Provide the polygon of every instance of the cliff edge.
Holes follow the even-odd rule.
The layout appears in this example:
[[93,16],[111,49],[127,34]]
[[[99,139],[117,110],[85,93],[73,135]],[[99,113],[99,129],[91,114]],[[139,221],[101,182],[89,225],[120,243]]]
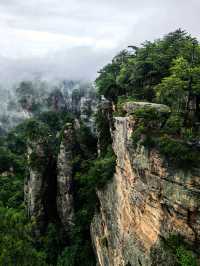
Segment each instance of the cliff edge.
[[[132,135],[136,128],[136,122],[133,115],[136,110],[141,107],[146,108],[149,103],[143,103],[133,102],[123,105],[123,117],[118,116],[113,118],[113,125],[111,131],[114,152],[117,157],[116,170],[112,181],[107,184],[105,188],[97,191],[100,204],[100,210],[95,215],[91,225],[91,234],[94,247],[97,257],[98,265],[104,266],[131,265],[137,266],[162,265],[176,265],[173,257],[163,245],[172,234],[181,235],[185,241],[197,251],[200,245],[200,208],[199,204],[200,196],[200,168],[195,168],[186,171],[179,168],[172,167],[156,148],[148,148],[140,143],[133,146]],[[167,114],[169,110],[168,106],[154,104],[150,104],[155,109],[163,115]]]

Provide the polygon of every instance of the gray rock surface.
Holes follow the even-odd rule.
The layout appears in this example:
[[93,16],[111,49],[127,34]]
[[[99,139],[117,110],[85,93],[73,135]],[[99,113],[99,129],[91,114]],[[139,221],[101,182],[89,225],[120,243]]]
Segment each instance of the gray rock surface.
[[[135,128],[135,122],[132,116],[126,117],[115,117],[112,133],[113,143],[113,149],[117,157],[116,172],[112,181],[108,183],[104,189],[97,192],[100,204],[100,211],[96,213],[91,226],[91,234],[94,247],[97,255],[98,265],[105,266],[123,266],[130,265],[135,266],[166,265],[174,265],[173,257],[169,256],[162,247],[160,239],[167,238],[171,233],[180,234],[190,243],[198,247],[200,242],[200,168],[189,171],[178,170],[170,167],[167,161],[154,149],[149,150],[140,145],[135,149],[132,144],[131,135]],[[133,103],[126,108],[132,111],[139,107],[144,106],[144,103],[138,104]],[[167,111],[166,106],[152,105],[160,110],[160,108]]]
[[158,112],[163,113],[170,113],[170,108],[168,106],[161,104],[152,103],[146,102],[141,102],[129,101],[131,102],[126,102],[122,107],[123,111],[124,111],[128,114],[132,114],[137,110],[142,108],[147,109],[152,108],[157,110]]
[[73,223],[74,214],[73,203],[73,189],[72,184],[73,186],[72,173],[73,168],[72,163],[73,156],[74,136],[75,138],[74,130],[72,124],[67,124],[63,132],[63,138],[60,147],[60,151],[58,155],[57,170],[57,208],[58,214],[63,225],[66,231],[68,231],[72,225]]

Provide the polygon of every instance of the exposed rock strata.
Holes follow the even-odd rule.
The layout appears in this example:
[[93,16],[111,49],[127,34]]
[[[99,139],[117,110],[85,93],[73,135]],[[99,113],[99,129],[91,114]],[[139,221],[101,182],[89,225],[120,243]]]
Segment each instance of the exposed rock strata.
[[[33,161],[30,165],[29,170],[29,174],[25,186],[25,198],[29,216],[36,221],[36,230],[39,233],[45,229],[48,223],[52,221],[61,223],[65,231],[69,231],[72,224],[73,216],[73,200],[72,177],[72,157],[74,141],[74,132],[72,124],[67,124],[62,134],[62,139],[57,160],[48,152],[45,153],[45,143],[36,142],[36,141],[29,144],[28,153],[28,160],[29,162]],[[34,155],[34,160],[31,159]],[[36,163],[33,166],[35,159]]]
[[[29,169],[29,174],[26,181],[25,186],[25,200],[27,204],[28,213],[29,217],[33,218],[36,222],[36,226],[39,231],[44,227],[45,219],[45,211],[44,198],[46,193],[45,192],[47,187],[47,183],[44,179],[44,171],[38,168],[30,166]],[[38,161],[42,161],[45,155],[44,152],[43,146],[41,143],[31,142],[33,143],[29,143],[28,152],[28,158],[29,164],[31,161],[31,157],[34,153],[37,158]]]
[[60,151],[58,155],[57,172],[57,206],[58,214],[63,225],[65,229],[69,229],[71,226],[73,222],[74,211],[73,206],[73,202],[72,173],[73,169],[72,168],[73,150],[74,144],[74,132],[73,128],[71,124],[67,124],[63,132],[63,139],[60,146]]
[[197,250],[200,243],[200,169],[196,169],[186,172],[171,168],[157,150],[148,150],[140,145],[135,149],[133,148],[131,138],[132,133],[135,127],[135,121],[131,116],[114,118],[114,129],[112,132],[113,144],[113,148],[117,158],[116,172],[112,181],[104,189],[97,192],[100,203],[100,212],[95,214],[91,227],[91,234],[93,243],[97,256],[98,264],[102,266],[119,266],[132,265],[136,266],[163,265],[174,265],[172,260],[165,253],[160,244],[160,239],[168,237],[170,233],[179,233],[184,236],[187,241],[195,245]]

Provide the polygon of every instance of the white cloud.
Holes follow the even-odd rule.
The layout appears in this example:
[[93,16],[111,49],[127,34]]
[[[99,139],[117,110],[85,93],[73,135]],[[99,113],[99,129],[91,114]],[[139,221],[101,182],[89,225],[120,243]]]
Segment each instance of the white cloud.
[[63,76],[67,72],[67,76],[88,77],[94,78],[94,72],[108,60],[110,60],[114,53],[130,44],[137,44],[147,39],[151,40],[160,37],[168,32],[180,27],[187,30],[199,38],[199,24],[200,20],[199,16],[200,4],[199,0],[132,0],[103,0],[99,1],[91,0],[22,0],[1,0],[0,5],[0,33],[1,37],[0,48],[1,63],[0,70],[0,79],[13,79],[26,76],[40,71],[43,73],[54,76]]

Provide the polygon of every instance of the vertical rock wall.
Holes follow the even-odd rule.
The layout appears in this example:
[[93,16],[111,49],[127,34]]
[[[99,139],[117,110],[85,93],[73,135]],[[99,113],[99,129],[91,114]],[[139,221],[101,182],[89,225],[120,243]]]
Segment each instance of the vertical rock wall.
[[34,219],[36,223],[36,226],[38,231],[43,230],[44,227],[46,222],[45,211],[44,199],[45,197],[47,185],[46,181],[44,178],[44,170],[31,164],[33,153],[36,161],[36,157],[38,162],[41,162],[45,155],[44,150],[42,143],[36,142],[30,142],[28,148],[28,152],[29,171],[27,179],[25,185],[25,201],[27,205],[28,213],[29,217]]
[[72,158],[74,142],[74,132],[72,124],[67,124],[62,134],[62,139],[59,150],[57,161],[51,153],[45,153],[45,143],[36,142],[29,143],[28,154],[28,161],[30,162],[29,173],[25,186],[25,198],[29,216],[36,221],[36,228],[39,232],[44,230],[49,222],[61,222],[64,230],[68,231],[72,225],[73,215],[73,205],[72,172]]
[[[94,217],[91,227],[91,234],[93,243],[97,257],[98,265],[105,266],[125,266],[174,265],[173,257],[168,256],[167,252],[163,248],[161,244],[161,240],[168,237],[172,233],[176,234],[180,233],[190,244],[194,245],[194,249],[198,250],[200,246],[200,168],[189,171],[184,171],[171,168],[157,150],[148,150],[139,144],[135,150],[133,147],[131,137],[135,127],[135,122],[133,118],[127,115],[126,117],[114,117],[114,130],[112,131],[113,145],[113,149],[117,157],[116,172],[111,182],[107,184],[105,188],[97,192],[100,203],[100,210]],[[161,106],[155,106],[159,111]]]
[[58,214],[63,225],[65,229],[70,228],[73,223],[74,212],[73,205],[73,179],[72,181],[73,161],[72,163],[73,158],[74,138],[75,138],[72,124],[67,124],[63,132],[62,141],[60,146],[60,150],[58,155],[57,170],[57,206]]

